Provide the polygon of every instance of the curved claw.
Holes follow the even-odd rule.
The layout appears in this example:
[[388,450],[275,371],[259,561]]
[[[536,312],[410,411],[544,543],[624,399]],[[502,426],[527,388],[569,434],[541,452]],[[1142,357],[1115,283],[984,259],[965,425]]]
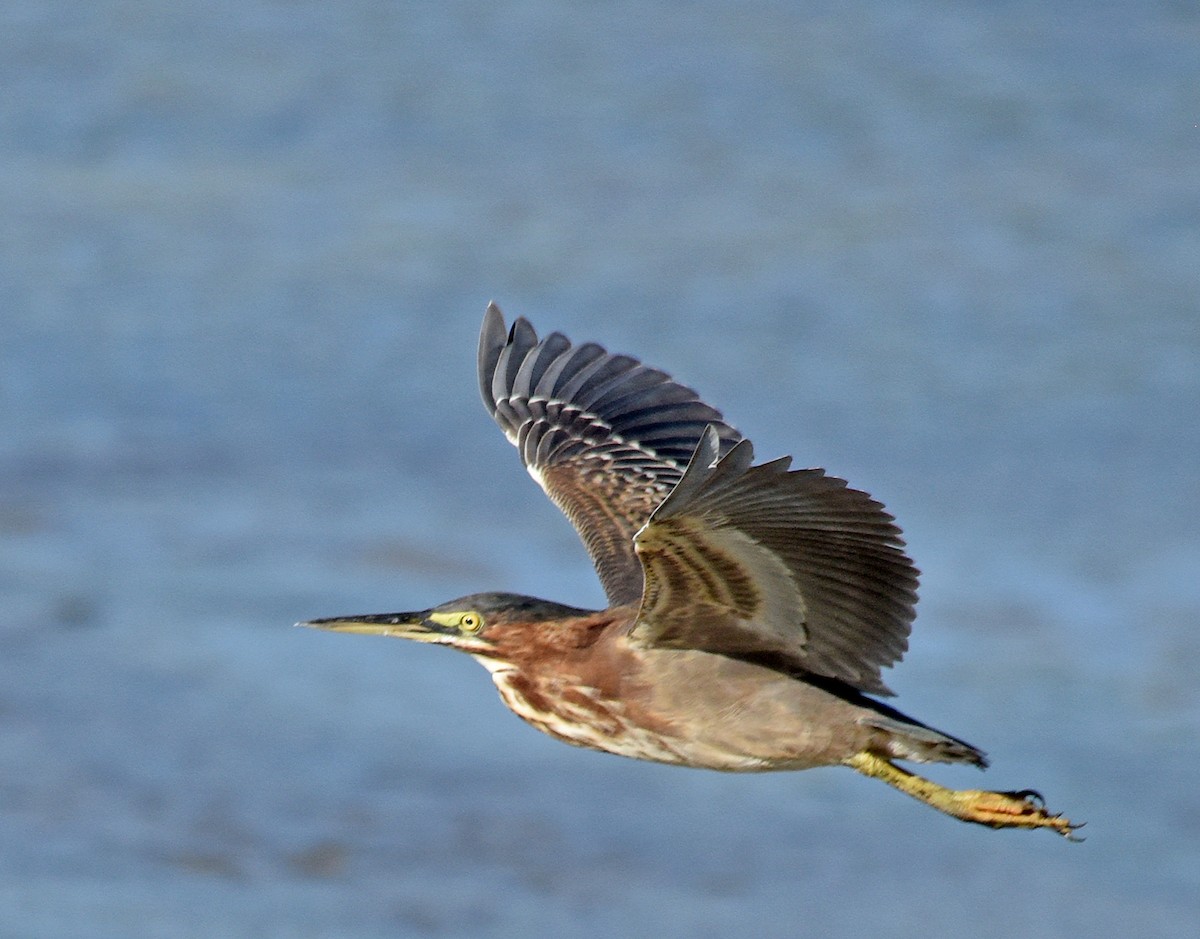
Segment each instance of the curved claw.
[[1038,805],[1043,810],[1046,805],[1045,797],[1037,790],[1027,789],[1013,791],[1005,791],[998,794],[1012,797],[1016,799],[1031,801]]

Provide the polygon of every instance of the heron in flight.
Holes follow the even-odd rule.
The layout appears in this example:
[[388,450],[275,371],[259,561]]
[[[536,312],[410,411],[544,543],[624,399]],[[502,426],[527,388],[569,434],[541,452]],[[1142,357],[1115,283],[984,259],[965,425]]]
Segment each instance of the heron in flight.
[[897,762],[988,764],[981,749],[905,715],[877,699],[891,695],[880,673],[903,656],[915,611],[918,572],[905,552],[900,529],[878,501],[819,469],[792,469],[790,457],[755,464],[752,445],[691,389],[628,356],[612,354],[596,343],[574,343],[557,331],[541,338],[523,317],[509,327],[493,303],[483,319],[477,356],[483,403],[518,450],[526,469],[579,532],[603,585],[609,606],[595,611],[512,593],[476,593],[416,612],[339,616],[302,624],[340,632],[399,637],[461,649],[487,668],[506,706],[534,727],[566,743],[635,758],[724,771],[755,772],[843,765],[873,777],[955,818],[996,828],[1048,829],[1072,839],[1076,824],[1048,810],[1037,791],[951,790],[900,767]]

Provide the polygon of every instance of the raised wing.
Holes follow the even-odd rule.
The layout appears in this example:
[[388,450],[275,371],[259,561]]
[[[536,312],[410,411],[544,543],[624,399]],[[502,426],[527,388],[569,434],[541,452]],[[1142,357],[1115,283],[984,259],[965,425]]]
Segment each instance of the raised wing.
[[917,572],[904,552],[900,531],[882,505],[819,469],[789,470],[790,457],[754,467],[751,443],[744,439],[722,456],[717,433],[706,431],[679,482],[635,537],[636,552],[645,568],[643,603],[630,639],[641,644],[712,651],[836,678],[868,693],[891,694],[880,678],[880,669],[899,660],[906,649],[916,601]]
[[742,438],[715,409],[701,402],[695,392],[628,356],[614,355],[594,343],[574,344],[558,332],[539,340],[530,323],[519,317],[507,330],[500,310],[492,303],[485,314],[479,344],[480,390],[486,407],[518,450],[528,471],[579,532],[612,605],[637,602],[643,593],[643,570],[634,552],[633,536],[680,479],[701,435],[711,424],[717,450],[728,450]]

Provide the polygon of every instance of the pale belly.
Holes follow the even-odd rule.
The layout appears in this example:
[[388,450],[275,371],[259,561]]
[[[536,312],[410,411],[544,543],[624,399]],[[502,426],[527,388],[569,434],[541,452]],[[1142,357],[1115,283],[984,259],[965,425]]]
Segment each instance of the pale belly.
[[732,772],[758,772],[777,769],[801,769],[814,764],[800,759],[788,765],[721,746],[700,736],[689,738],[667,733],[652,732],[627,719],[622,703],[602,699],[596,689],[573,687],[567,693],[555,695],[551,703],[543,689],[530,690],[517,677],[516,673],[502,668],[489,668],[502,700],[514,713],[539,730],[563,742],[632,758]]

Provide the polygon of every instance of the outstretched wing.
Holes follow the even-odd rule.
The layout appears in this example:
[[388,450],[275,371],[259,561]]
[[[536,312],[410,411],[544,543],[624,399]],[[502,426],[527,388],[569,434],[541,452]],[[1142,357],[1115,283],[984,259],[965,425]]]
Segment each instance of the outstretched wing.
[[882,505],[819,469],[789,470],[790,457],[753,467],[752,444],[744,439],[722,456],[718,434],[706,430],[681,479],[635,537],[636,551],[645,569],[645,596],[630,638],[639,644],[698,649],[757,660],[785,670],[795,669],[839,679],[863,691],[889,695],[879,670],[901,659],[915,613],[917,572],[904,551],[900,531]]
[[594,343],[574,345],[559,332],[540,340],[525,318],[518,318],[507,330],[500,309],[490,303],[484,318],[479,343],[479,381],[484,404],[518,450],[528,471],[577,529],[592,559],[611,604],[636,603],[643,593],[643,570],[634,552],[633,537],[679,480],[702,434],[711,424],[717,450],[728,450],[742,438],[715,409],[701,402],[695,392],[628,356],[614,355]]

